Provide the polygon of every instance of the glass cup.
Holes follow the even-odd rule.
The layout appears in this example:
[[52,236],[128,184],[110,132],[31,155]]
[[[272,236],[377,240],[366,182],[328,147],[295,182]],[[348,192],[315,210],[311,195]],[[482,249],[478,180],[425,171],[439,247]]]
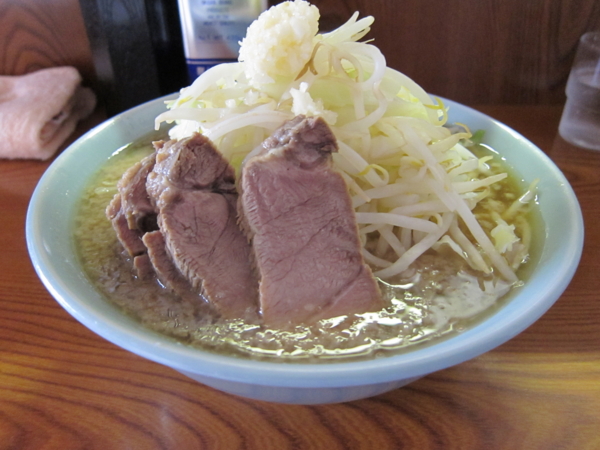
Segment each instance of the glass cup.
[[600,32],[589,32],[581,36],[573,65],[567,82],[566,91],[567,100],[563,112],[559,127],[559,133],[565,140],[574,145],[590,149],[600,150]]

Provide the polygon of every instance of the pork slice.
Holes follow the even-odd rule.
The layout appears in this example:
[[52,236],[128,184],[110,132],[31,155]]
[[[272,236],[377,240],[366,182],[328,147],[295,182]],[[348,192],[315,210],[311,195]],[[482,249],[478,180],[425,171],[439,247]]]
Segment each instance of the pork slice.
[[122,198],[120,193],[116,193],[106,210],[106,217],[110,220],[119,241],[129,255],[133,257],[145,253],[146,248],[141,238],[143,234],[139,229],[130,229],[125,215],[122,208]]
[[144,233],[157,229],[156,214],[146,190],[146,178],[154,165],[154,155],[150,155],[127,170],[117,184],[118,192],[108,206],[105,214],[110,219],[118,239],[129,255],[133,257],[133,266],[139,278],[147,279],[153,276],[153,269],[150,261],[146,253],[147,249],[142,239]]
[[126,219],[130,229],[138,229],[144,232],[149,231],[153,231],[157,229],[156,218],[156,212],[146,189],[146,180],[155,165],[156,154],[153,153],[132,166],[123,175],[117,184],[117,187],[121,196],[121,208]]
[[142,280],[147,280],[152,279],[155,275],[155,271],[149,256],[147,253],[145,253],[134,257],[133,262],[134,269],[136,270],[138,278]]
[[331,152],[337,150],[335,137],[322,119],[298,116],[284,125],[264,143],[264,151],[246,163],[241,182],[240,214],[251,239],[255,262],[260,276],[260,304],[265,323],[273,325],[314,321],[337,316],[380,310],[383,306],[379,289],[370,269],[363,261],[355,217],[347,187],[341,175],[332,168]]
[[193,290],[189,282],[179,271],[173,262],[171,257],[166,250],[165,239],[162,231],[153,231],[144,234],[142,239],[147,249],[149,260],[155,272],[158,279],[163,286],[179,295],[182,299],[196,301],[205,301],[198,292]]
[[156,150],[156,163],[154,168],[147,178],[147,189],[151,197],[158,201],[163,190],[169,187],[184,189],[208,190],[216,192],[224,192],[231,193],[235,192],[235,173],[233,169],[213,145],[209,139],[198,133],[194,133],[191,137],[179,140],[161,141],[154,143]]
[[237,225],[236,205],[237,194],[223,194],[201,190],[187,190],[170,188],[163,191],[160,202],[161,206],[158,218],[160,228],[165,237],[166,249],[180,273],[189,281],[193,289],[202,293],[224,317],[233,318],[246,316],[256,310],[257,303],[257,280],[249,261],[250,249],[249,243]]

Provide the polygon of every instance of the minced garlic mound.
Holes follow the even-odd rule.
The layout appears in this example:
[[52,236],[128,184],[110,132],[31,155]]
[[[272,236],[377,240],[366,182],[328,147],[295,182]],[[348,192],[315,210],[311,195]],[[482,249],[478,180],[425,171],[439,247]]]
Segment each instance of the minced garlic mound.
[[274,82],[274,77],[281,76],[287,77],[297,75],[310,59],[313,49],[313,40],[318,31],[319,9],[303,0],[287,1],[272,7],[263,13],[248,28],[246,36],[240,44],[239,61],[245,62],[245,72],[251,84],[256,85]]

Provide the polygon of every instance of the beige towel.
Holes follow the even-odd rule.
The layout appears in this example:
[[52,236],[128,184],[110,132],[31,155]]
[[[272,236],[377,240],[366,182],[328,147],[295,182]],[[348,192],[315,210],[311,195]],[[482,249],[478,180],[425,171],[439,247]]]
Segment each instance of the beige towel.
[[55,67],[19,76],[0,76],[0,157],[12,159],[49,159],[74,130],[78,121],[90,115],[96,104],[96,97],[92,90],[81,86],[81,77],[74,67]]

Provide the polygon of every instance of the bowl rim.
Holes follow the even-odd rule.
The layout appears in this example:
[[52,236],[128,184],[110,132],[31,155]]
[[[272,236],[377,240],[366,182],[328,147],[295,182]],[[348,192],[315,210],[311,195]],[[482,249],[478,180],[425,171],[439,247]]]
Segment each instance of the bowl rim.
[[[561,253],[559,261],[552,260],[554,273],[537,286],[534,292],[526,283],[515,297],[530,295],[529,301],[517,305],[513,298],[488,318],[459,334],[401,354],[367,360],[311,363],[260,361],[222,355],[186,346],[156,332],[143,328],[131,318],[116,320],[78,296],[56,269],[58,263],[51,258],[52,250],[46,246],[53,245],[43,238],[43,224],[49,219],[41,215],[40,205],[47,200],[56,182],[57,168],[67,165],[85,151],[86,144],[94,137],[110,131],[115,124],[152,111],[176,94],[171,94],[147,102],[122,113],[93,128],[65,149],[48,168],[38,183],[31,198],[26,217],[26,241],[31,260],[37,274],[50,293],[66,311],[89,329],[111,342],[138,355],[181,371],[197,373],[205,377],[267,386],[292,387],[329,387],[352,386],[386,382],[421,376],[465,361],[482,354],[507,341],[528,327],[546,312],[565,290],[573,277],[582,254],[584,233],[582,213],[573,189],[561,171],[544,152],[515,130],[474,109],[447,99],[442,99],[450,109],[450,116],[460,114],[469,116],[489,125],[520,143],[546,170],[563,206],[568,209],[561,214],[569,231],[559,246]],[[534,273],[544,269],[537,267]]]

